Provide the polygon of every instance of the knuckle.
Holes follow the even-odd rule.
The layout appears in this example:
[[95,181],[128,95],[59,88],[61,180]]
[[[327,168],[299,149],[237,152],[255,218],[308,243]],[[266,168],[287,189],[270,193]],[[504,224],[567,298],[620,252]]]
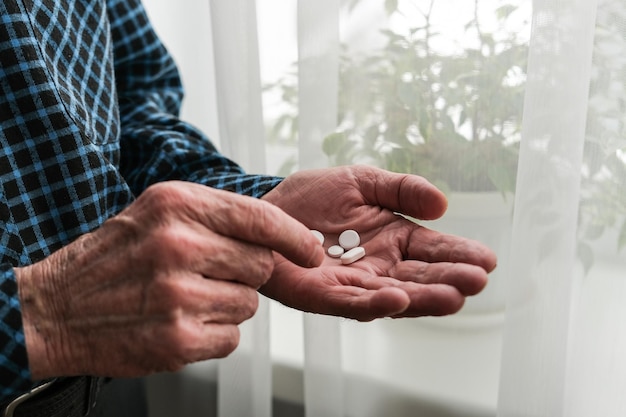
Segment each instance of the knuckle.
[[165,314],[169,321],[176,323],[179,318],[181,306],[184,304],[186,296],[185,291],[181,284],[178,280],[163,277],[152,280],[151,287],[147,297],[156,308],[164,314]]
[[256,260],[256,267],[258,271],[257,273],[258,277],[257,288],[265,284],[270,278],[272,274],[274,267],[274,263],[273,254],[270,249],[263,249],[259,255]]
[[461,310],[465,303],[465,297],[455,288],[449,287],[446,296],[445,302],[439,302],[432,306],[435,313],[431,315],[441,316],[453,314],[457,313]]
[[147,256],[166,265],[180,264],[186,261],[195,253],[193,249],[197,246],[193,238],[185,229],[174,224],[164,224],[151,230],[150,237],[146,241],[145,251]]
[[165,225],[155,228],[152,233],[152,237],[151,241],[154,242],[154,249],[157,250],[174,251],[181,245],[185,243],[186,237],[178,228],[170,224],[165,224]]
[[240,324],[254,316],[259,306],[259,299],[257,291],[245,285],[239,285],[239,289],[237,293],[237,302],[229,302],[227,306],[221,306],[218,310],[222,311],[226,315],[223,320],[228,323],[235,324]]
[[186,356],[186,345],[187,333],[185,329],[184,319],[180,315],[174,314],[170,314],[165,321],[166,322],[162,330],[158,335],[158,345],[167,363],[183,363]]
[[242,318],[241,318],[240,322],[242,322],[253,317],[258,309],[259,303],[259,299],[258,294],[255,290],[249,289],[246,292],[246,300],[242,303],[241,314]]
[[262,201],[259,202],[262,204],[257,204],[252,212],[251,210],[249,222],[252,233],[259,238],[259,241],[268,241],[273,239],[277,230],[275,226],[279,223],[278,218],[278,214],[273,206]]
[[214,352],[213,356],[220,358],[225,357],[231,354],[238,347],[240,340],[240,332],[238,326],[231,326],[225,327],[224,332],[224,336]]
[[271,249],[260,246],[261,245],[246,244],[245,249],[245,259],[240,262],[236,268],[239,275],[237,281],[245,284],[252,288],[257,289],[266,283],[271,277],[274,267],[274,262],[273,253]]
[[171,322],[159,335],[158,345],[160,351],[155,359],[159,364],[158,369],[168,371],[176,371],[188,364],[202,360],[227,357],[238,347],[240,340],[240,331],[237,325],[218,325],[215,332],[209,341],[199,335],[197,324],[192,323],[188,320],[181,318]]
[[139,199],[153,212],[159,214],[159,213],[168,212],[178,207],[181,201],[184,201],[182,189],[175,181],[168,181],[150,185],[141,195]]
[[214,311],[212,312],[219,322],[238,325],[254,316],[258,308],[259,300],[257,291],[245,285],[235,284],[239,287],[236,293],[236,301],[231,300],[220,305],[218,303],[213,305]]
[[189,363],[204,359],[219,358],[225,357],[235,351],[239,344],[240,340],[240,329],[235,325],[220,325],[219,333],[217,333],[217,337],[213,337],[207,346],[206,341],[200,338],[196,338],[194,342],[182,347],[181,346],[182,357],[185,362]]
[[465,303],[465,298],[461,296],[451,303],[450,310],[448,314],[453,314],[457,313],[461,310]]
[[164,357],[159,366],[155,367],[158,372],[176,372],[182,369],[188,363],[182,359],[177,356],[171,355],[170,356]]

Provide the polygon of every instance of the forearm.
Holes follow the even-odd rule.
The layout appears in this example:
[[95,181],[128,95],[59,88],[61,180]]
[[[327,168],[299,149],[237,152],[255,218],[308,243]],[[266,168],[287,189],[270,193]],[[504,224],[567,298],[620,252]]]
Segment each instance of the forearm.
[[213,145],[207,137],[191,125],[182,121],[176,116],[159,107],[159,102],[148,95],[121,99],[120,111],[129,113],[121,119],[123,124],[121,172],[136,194],[140,193],[153,183],[168,180],[185,180],[242,194],[260,197],[283,180],[278,177],[248,174],[237,164],[220,153]]

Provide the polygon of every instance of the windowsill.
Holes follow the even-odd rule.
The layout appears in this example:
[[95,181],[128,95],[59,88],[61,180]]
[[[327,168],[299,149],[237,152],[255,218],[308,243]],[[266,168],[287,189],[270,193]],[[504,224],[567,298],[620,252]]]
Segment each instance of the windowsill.
[[[440,318],[381,320],[368,323],[340,320],[342,331],[342,367],[347,376],[344,385],[346,398],[361,402],[372,397],[368,393],[368,387],[377,386],[390,395],[392,391],[399,398],[418,400],[448,406],[452,404],[464,404],[464,414],[470,409],[480,410],[481,415],[495,415],[497,397],[502,329],[502,316],[486,316],[483,320],[451,316]],[[271,354],[275,360],[274,393],[286,401],[303,402],[303,392],[301,371],[304,362],[303,347],[302,313],[271,303]],[[356,384],[363,392],[360,396]]]

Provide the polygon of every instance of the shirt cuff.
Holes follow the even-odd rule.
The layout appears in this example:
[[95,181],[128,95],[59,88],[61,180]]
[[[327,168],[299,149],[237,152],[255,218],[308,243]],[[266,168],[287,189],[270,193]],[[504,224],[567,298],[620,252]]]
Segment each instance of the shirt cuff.
[[0,402],[13,398],[31,389],[33,384],[28,366],[26,346],[16,279],[13,267],[9,264],[0,264]]
[[216,175],[211,177],[205,178],[200,177],[196,178],[190,178],[190,181],[200,183],[211,187],[234,192],[240,194],[260,198],[279,184],[285,178],[265,175],[258,175],[235,173],[229,173],[222,175]]

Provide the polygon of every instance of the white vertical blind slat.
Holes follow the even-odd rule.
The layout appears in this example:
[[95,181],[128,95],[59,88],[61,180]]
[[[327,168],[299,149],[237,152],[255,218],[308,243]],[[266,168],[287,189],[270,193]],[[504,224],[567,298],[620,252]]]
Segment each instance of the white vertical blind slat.
[[221,146],[223,153],[232,158],[250,173],[262,173],[266,172],[264,126],[262,106],[259,52],[257,28],[256,2],[243,0],[222,1],[212,0],[210,1],[215,60],[216,88]]
[[[214,43],[216,86],[220,139],[223,153],[238,162],[243,168],[252,173],[264,173],[266,169],[263,115],[262,111],[260,71],[255,2],[247,0],[210,0],[211,22]],[[258,310],[254,317],[240,326],[241,338],[239,346],[234,353],[220,362],[218,374],[218,415],[222,417],[270,417],[272,412],[271,405],[271,359],[269,349],[269,305],[267,299],[260,297]]]
[[[322,150],[323,137],[335,130],[337,122],[338,94],[339,38],[339,0],[327,0],[311,1],[298,1],[297,15],[298,27],[299,112],[298,116],[299,132],[299,169],[318,168],[328,165],[327,159]],[[339,417],[344,415],[341,357],[340,324],[336,318],[304,314],[304,342],[305,346],[304,369],[304,377],[305,413],[307,417]]]
[[241,337],[239,347],[227,358],[221,360],[218,369],[218,417],[270,417],[272,413],[271,400],[272,396],[271,385],[271,360],[269,352],[269,305],[266,299],[261,299],[257,312],[254,318],[240,325]]
[[339,0],[306,1],[300,0],[298,4],[297,14],[298,30],[299,111],[298,115],[299,137],[299,169],[326,167],[329,159],[324,155],[322,148],[323,138],[337,127],[338,99],[339,44]]

